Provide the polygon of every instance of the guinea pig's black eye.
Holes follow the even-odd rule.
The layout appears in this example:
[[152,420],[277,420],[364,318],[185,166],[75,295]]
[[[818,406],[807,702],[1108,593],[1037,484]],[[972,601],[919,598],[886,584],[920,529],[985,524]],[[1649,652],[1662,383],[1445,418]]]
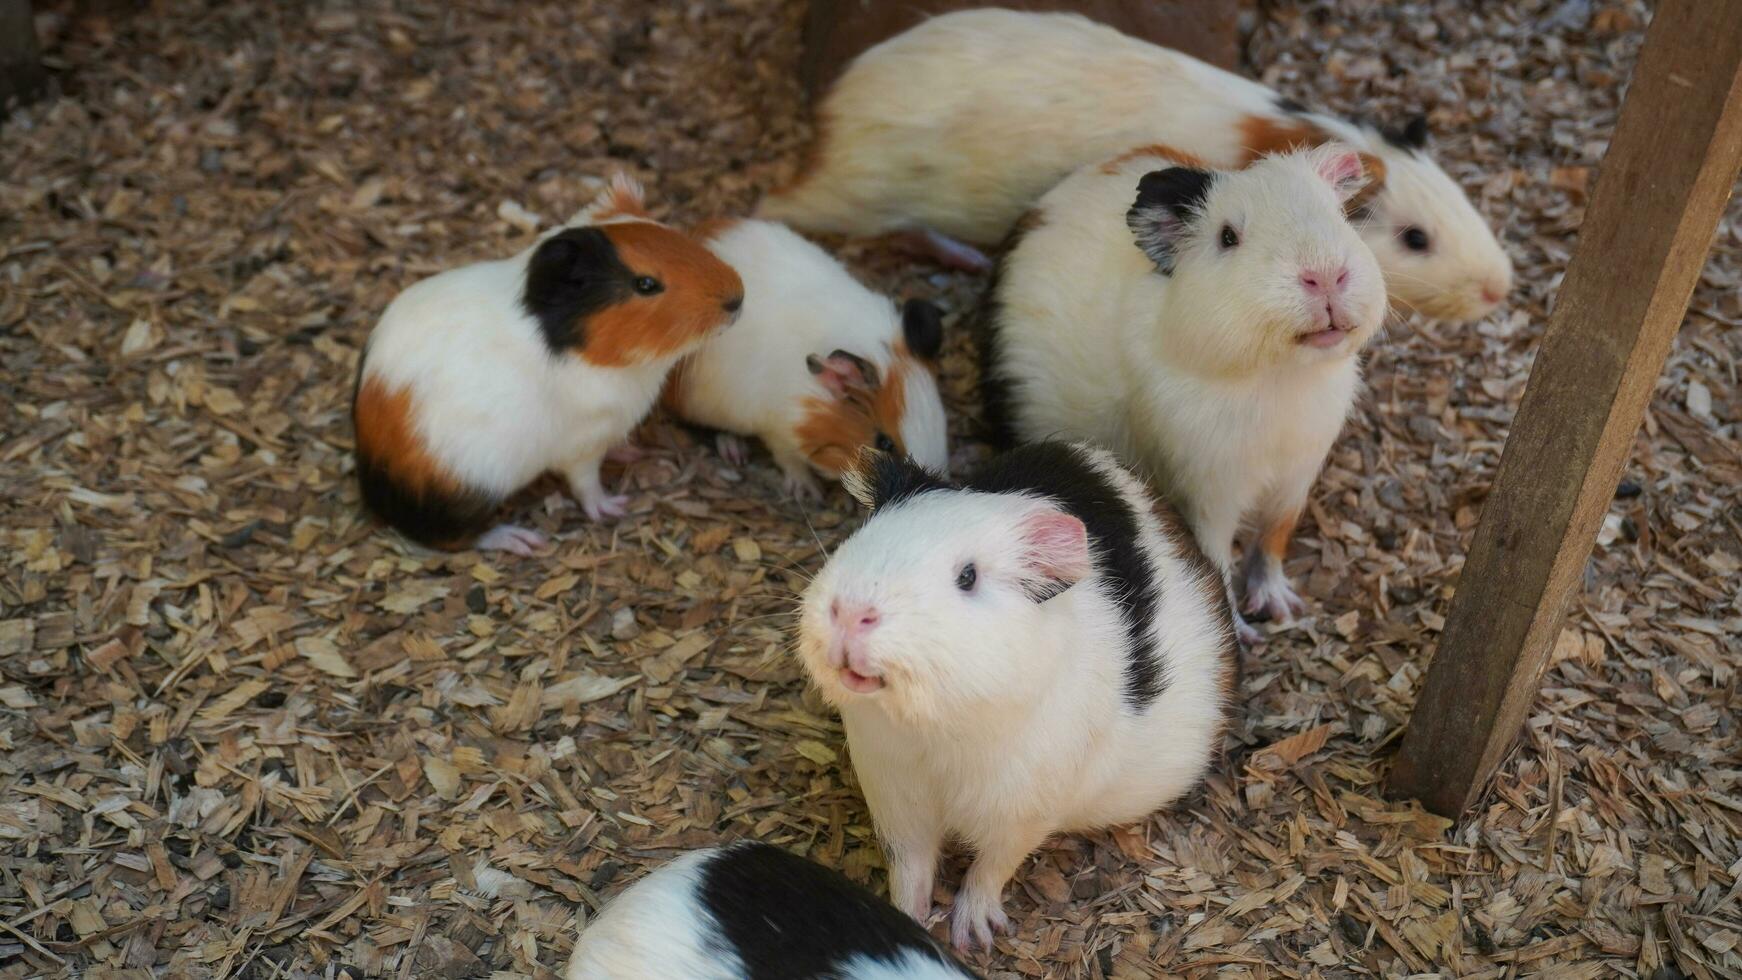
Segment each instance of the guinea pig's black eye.
[[1402,241],[1407,248],[1416,252],[1427,252],[1430,246],[1430,240],[1428,234],[1421,228],[1414,226],[1409,226],[1404,229],[1401,234]]
[[1231,249],[1235,247],[1239,244],[1240,240],[1238,233],[1228,224],[1224,224],[1220,233],[1220,243],[1223,249]]
[[972,592],[977,581],[977,571],[974,563],[967,563],[959,572],[956,581],[957,588],[963,592]]
[[896,449],[895,443],[890,436],[882,432],[878,432],[875,437],[874,445],[877,450],[887,453],[893,453]]
[[634,290],[639,294],[645,296],[654,295],[663,291],[663,284],[658,280],[649,276],[636,277],[633,283]]

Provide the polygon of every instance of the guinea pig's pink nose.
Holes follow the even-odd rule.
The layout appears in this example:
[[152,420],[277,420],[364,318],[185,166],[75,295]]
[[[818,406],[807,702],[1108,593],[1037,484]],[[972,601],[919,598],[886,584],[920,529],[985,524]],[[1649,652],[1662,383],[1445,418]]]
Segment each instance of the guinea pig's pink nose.
[[880,620],[880,615],[874,607],[866,603],[844,603],[837,599],[831,603],[830,611],[831,623],[849,636],[855,636],[867,632],[876,626]]
[[1300,280],[1309,295],[1324,296],[1328,297],[1342,292],[1346,286],[1349,276],[1348,266],[1338,266],[1330,269],[1304,269],[1300,274]]
[[1495,283],[1485,283],[1481,289],[1481,296],[1485,303],[1496,304],[1505,298],[1506,290],[1503,286]]

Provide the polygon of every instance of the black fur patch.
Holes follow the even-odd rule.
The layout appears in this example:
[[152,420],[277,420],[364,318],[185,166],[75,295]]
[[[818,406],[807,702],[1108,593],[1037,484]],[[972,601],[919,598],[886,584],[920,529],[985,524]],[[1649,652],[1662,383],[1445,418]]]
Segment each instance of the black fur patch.
[[1175,235],[1160,233],[1160,227],[1168,216],[1183,225],[1189,225],[1206,200],[1215,179],[1211,172],[1191,167],[1172,167],[1145,174],[1140,180],[1135,201],[1127,213],[1127,225],[1134,235],[1140,248],[1149,255],[1163,274],[1172,274]]
[[882,452],[869,452],[861,473],[871,501],[870,507],[873,512],[931,490],[950,489],[954,485],[914,462],[909,456]]
[[838,873],[775,846],[754,842],[741,842],[725,848],[701,867],[698,900],[719,930],[723,951],[738,954],[747,980],[816,980],[838,976],[843,965],[857,956],[889,962],[911,952],[970,978],[975,976],[951,957],[911,918]]
[[1293,115],[1305,114],[1309,111],[1305,105],[1291,98],[1279,95],[1275,102],[1276,107],[1281,111]]
[[1128,708],[1138,713],[1153,703],[1166,687],[1165,667],[1155,649],[1152,628],[1160,589],[1150,558],[1139,545],[1139,517],[1116,485],[1097,469],[1081,449],[1061,442],[1043,442],[1024,446],[998,457],[963,484],[967,489],[993,493],[1033,492],[1057,500],[1067,512],[1080,519],[1088,530],[1096,568],[1107,581],[1124,618],[1128,641],[1124,699]]
[[588,316],[628,298],[632,293],[633,272],[622,262],[607,234],[597,227],[570,228],[540,243],[528,265],[521,306],[538,322],[546,343],[554,354],[581,349],[585,342],[583,323]]
[[1412,151],[1425,150],[1429,134],[1426,115],[1417,115],[1409,119],[1402,128],[1379,128],[1380,135],[1389,144],[1401,150]]
[[[370,511],[411,540],[432,548],[462,548],[487,529],[501,502],[482,494],[468,493],[455,496],[435,495],[417,492],[400,484],[381,461],[369,458],[359,450],[356,454],[356,474],[362,500]],[[366,354],[360,361],[353,393],[353,420],[357,393],[360,389]]]
[[1012,229],[1001,246],[986,289],[975,312],[971,331],[975,341],[979,364],[979,388],[982,404],[982,419],[988,439],[999,449],[1008,449],[1017,443],[1012,409],[1014,396],[1011,383],[1000,373],[1001,354],[999,334],[1003,310],[1000,292],[1007,263],[1025,236],[1043,223],[1043,215],[1037,208],[1025,213]]
[[930,301],[912,297],[903,304],[902,315],[903,336],[909,350],[917,356],[927,361],[935,361],[941,351],[943,339],[942,311]]

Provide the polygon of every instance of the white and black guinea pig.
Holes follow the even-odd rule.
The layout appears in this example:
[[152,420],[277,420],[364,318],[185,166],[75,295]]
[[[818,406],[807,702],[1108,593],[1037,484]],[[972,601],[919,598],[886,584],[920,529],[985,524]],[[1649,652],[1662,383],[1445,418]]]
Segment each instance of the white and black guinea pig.
[[649,217],[638,184],[618,176],[591,206],[514,257],[450,270],[410,286],[390,304],[366,343],[354,396],[357,471],[364,501],[371,510],[413,540],[437,548],[490,547],[526,555],[545,542],[541,534],[506,524],[488,530],[503,501],[549,469],[562,474],[590,518],[622,515],[627,499],[604,492],[599,469],[608,451],[623,443],[653,405],[670,366],[732,321],[743,301],[743,285],[736,272],[695,240]]
[[[1361,387],[1358,354],[1380,328],[1387,307],[1383,279],[1375,258],[1344,217],[1341,204],[1360,190],[1365,176],[1357,153],[1334,144],[1261,159],[1243,170],[1218,172],[1177,164],[1179,156],[1156,147],[1078,170],[1043,197],[1004,256],[977,323],[987,417],[1008,440],[1085,439],[1114,449],[1156,483],[1187,520],[1208,556],[1230,576],[1235,535],[1244,522],[1256,523],[1259,538],[1247,551],[1246,609],[1283,620],[1304,608],[1282,570],[1285,549],[1309,491]],[[1241,622],[1243,638],[1256,641],[1257,632]]]
[[913,920],[838,873],[772,845],[746,841],[682,855],[629,887],[583,928],[564,975],[565,980],[958,980],[975,976],[960,965]]
[[1004,885],[1048,835],[1138,821],[1195,787],[1219,748],[1237,655],[1231,615],[1220,577],[1177,518],[1107,452],[1081,444],[1037,443],[1003,454],[961,485],[949,483],[906,460],[879,453],[844,483],[873,512],[863,527],[841,544],[804,593],[798,647],[811,681],[843,717],[849,751],[889,862],[891,900],[922,922],[928,917],[939,851],[950,838],[976,851],[950,915],[956,946],[990,945],[992,932],[1008,925],[1000,900]]
[[948,469],[945,411],[938,390],[936,364],[943,340],[941,312],[929,302],[912,298],[899,311],[893,301],[866,288],[824,250],[778,223],[748,220],[722,225],[707,238],[712,252],[739,272],[746,285],[746,302],[739,322],[682,361],[669,378],[661,402],[674,417],[721,431],[720,450],[732,462],[742,464],[748,451],[739,436],[761,437],[784,475],[786,490],[802,499],[821,496],[815,473],[834,481],[853,464],[862,447],[904,453],[941,474]]
[[1040,195],[1077,167],[1155,142],[1190,153],[1211,167],[1237,169],[1266,154],[1337,140],[1370,155],[1374,192],[1353,207],[1356,226],[1384,269],[1391,295],[1401,306],[1452,322],[1480,319],[1502,300],[1513,281],[1510,260],[1463,190],[1429,155],[1425,119],[1391,130],[1311,111],[1258,82],[1074,14],[972,9],[936,16],[865,51],[851,64],[818,107],[817,141],[806,169],[790,187],[767,198],[758,214],[807,230],[862,235],[903,232],[952,265],[980,266],[986,259],[953,239],[985,245],[997,244]]

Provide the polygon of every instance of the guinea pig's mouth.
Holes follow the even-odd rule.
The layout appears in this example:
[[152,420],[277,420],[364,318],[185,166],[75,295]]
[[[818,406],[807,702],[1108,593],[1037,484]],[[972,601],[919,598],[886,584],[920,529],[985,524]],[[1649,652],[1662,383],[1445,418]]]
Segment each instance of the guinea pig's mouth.
[[860,694],[871,694],[883,689],[885,685],[884,679],[879,676],[871,676],[859,673],[849,666],[843,666],[838,669],[838,675],[841,682],[848,690]]
[[1338,346],[1349,334],[1350,330],[1333,324],[1324,328],[1309,332],[1297,334],[1296,341],[1299,345],[1321,349],[1328,349]]

